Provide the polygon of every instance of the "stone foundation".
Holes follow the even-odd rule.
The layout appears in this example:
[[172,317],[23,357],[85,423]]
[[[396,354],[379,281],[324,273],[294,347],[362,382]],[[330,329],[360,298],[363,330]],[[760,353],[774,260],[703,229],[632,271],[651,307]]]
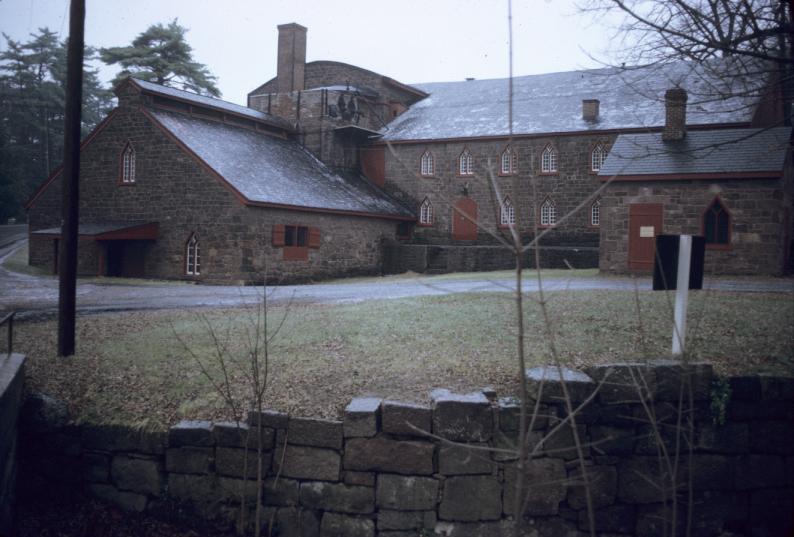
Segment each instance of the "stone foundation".
[[[470,272],[515,269],[515,257],[510,251],[500,246],[473,245],[469,246],[410,244],[404,244],[389,240],[384,247],[384,273],[392,274],[410,271],[421,273]],[[547,269],[560,268],[596,268],[598,264],[598,248],[590,246],[545,246],[541,249],[540,266]],[[536,264],[534,248],[522,254],[522,263],[525,268],[534,268]]]
[[[262,493],[266,522],[281,536],[509,536],[518,518],[526,536],[576,536],[588,534],[591,523],[597,536],[660,535],[663,527],[691,522],[692,535],[787,535],[791,531],[794,496],[794,379],[737,376],[718,383],[709,364],[658,363],[600,366],[582,372],[545,367],[526,371],[533,415],[527,422],[529,459],[524,468],[522,502],[515,502],[519,472],[515,448],[521,420],[520,406],[514,398],[499,398],[490,390],[463,395],[437,389],[429,406],[369,398],[353,400],[341,420],[298,418],[272,411],[250,413],[245,424],[183,421],[165,431],[144,431],[122,426],[73,425],[61,422],[44,428],[35,416],[25,423],[24,451],[29,463],[51,479],[78,486],[125,509],[232,524],[242,502],[254,506],[259,492],[253,477],[260,460],[265,478]],[[254,448],[257,425],[262,425],[261,458]],[[568,419],[570,408],[579,409]]]

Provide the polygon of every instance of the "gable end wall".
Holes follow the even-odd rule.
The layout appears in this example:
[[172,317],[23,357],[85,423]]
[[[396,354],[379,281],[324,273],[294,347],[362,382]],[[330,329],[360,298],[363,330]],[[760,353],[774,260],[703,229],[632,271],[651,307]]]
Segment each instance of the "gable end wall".
[[[135,256],[143,256],[142,275],[149,278],[184,279],[185,245],[191,233],[198,233],[201,249],[201,276],[196,279],[208,282],[242,282],[263,280],[265,263],[270,280],[296,280],[341,275],[381,272],[381,239],[394,237],[396,223],[387,220],[246,206],[207,169],[181,149],[140,111],[135,98],[126,100],[104,130],[82,151],[80,219],[82,223],[103,222],[159,222],[159,238],[155,241],[142,241],[135,246]],[[271,247],[271,229],[274,224],[316,226],[321,232],[321,247],[309,250],[308,261],[283,261],[283,249]],[[30,231],[59,226],[61,183],[60,176],[50,184],[29,210]],[[103,243],[80,241],[80,274],[97,275]],[[136,183],[130,186],[119,184],[119,157],[128,140],[136,149]],[[54,263],[53,240],[33,239],[30,248],[30,263],[51,270]]]

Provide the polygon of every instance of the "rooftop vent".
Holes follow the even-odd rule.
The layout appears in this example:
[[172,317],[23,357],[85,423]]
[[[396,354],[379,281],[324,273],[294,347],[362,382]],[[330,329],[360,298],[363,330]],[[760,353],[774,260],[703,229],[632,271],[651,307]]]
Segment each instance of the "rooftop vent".
[[599,112],[600,102],[598,99],[584,99],[582,102],[582,116],[585,121],[593,122],[598,120],[599,116]]

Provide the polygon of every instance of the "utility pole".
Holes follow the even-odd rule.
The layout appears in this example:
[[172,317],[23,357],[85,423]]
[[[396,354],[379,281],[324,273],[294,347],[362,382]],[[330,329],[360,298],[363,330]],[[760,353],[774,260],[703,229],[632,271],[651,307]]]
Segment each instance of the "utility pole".
[[61,244],[59,251],[59,301],[58,356],[72,356],[75,351],[76,293],[77,251],[79,211],[79,183],[81,116],[84,44],[85,0],[71,0],[68,48],[67,55],[67,69],[62,186],[62,211]]

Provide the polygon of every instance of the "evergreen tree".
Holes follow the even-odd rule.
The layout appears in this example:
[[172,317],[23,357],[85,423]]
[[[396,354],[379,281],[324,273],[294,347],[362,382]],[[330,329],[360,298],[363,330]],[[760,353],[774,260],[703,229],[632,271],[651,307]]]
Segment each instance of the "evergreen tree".
[[131,46],[104,48],[100,50],[100,57],[107,65],[118,64],[123,68],[113,81],[114,85],[129,76],[210,96],[219,97],[220,93],[215,84],[216,77],[211,74],[205,65],[194,61],[192,57],[192,49],[185,39],[186,28],[182,27],[175,19],[166,26],[159,24],[153,25],[134,39]]
[[[0,51],[0,223],[11,217],[24,218],[23,205],[35,189],[61,162],[63,149],[64,98],[66,75],[66,43],[58,41],[57,34],[43,27],[25,43],[16,41],[5,35],[6,49]],[[103,88],[95,70],[85,69],[84,74],[82,131],[84,136],[100,121],[112,105],[112,94]],[[88,49],[85,56],[89,60],[95,56],[94,50]]]

